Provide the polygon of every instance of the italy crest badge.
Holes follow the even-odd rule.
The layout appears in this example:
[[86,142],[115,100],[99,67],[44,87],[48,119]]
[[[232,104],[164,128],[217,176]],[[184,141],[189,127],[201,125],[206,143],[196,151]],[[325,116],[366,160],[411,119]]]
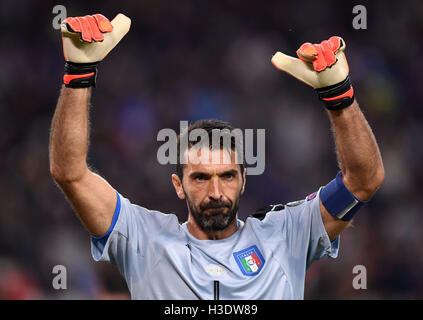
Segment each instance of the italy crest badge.
[[233,255],[242,273],[247,276],[253,276],[258,274],[265,264],[265,260],[256,245],[252,246],[240,251],[234,252]]

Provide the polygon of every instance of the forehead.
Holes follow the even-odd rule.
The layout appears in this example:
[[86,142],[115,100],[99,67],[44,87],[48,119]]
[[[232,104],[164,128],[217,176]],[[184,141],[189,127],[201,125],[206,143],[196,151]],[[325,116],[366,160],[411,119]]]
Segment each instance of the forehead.
[[206,147],[200,148],[192,147],[185,151],[184,156],[187,163],[185,167],[188,173],[194,171],[198,172],[217,173],[235,169],[235,170],[239,170],[240,166],[236,163],[236,159],[235,152],[231,149],[223,149],[211,150]]

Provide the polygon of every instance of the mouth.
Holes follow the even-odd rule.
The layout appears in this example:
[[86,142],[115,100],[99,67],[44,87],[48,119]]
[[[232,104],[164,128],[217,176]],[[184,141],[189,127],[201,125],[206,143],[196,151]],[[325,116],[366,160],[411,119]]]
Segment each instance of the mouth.
[[210,215],[218,215],[224,213],[224,212],[226,208],[227,207],[217,207],[215,208],[210,208],[203,210],[203,212],[208,213]]

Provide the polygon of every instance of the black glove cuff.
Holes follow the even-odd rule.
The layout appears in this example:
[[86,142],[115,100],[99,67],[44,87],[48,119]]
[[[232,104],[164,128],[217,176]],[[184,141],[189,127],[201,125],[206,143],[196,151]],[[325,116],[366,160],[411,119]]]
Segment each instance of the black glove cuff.
[[349,106],[353,103],[354,99],[354,91],[350,81],[349,75],[345,80],[339,83],[327,87],[315,89],[319,98],[324,104],[327,109],[332,110],[340,110],[345,108]]
[[97,68],[98,62],[92,63],[81,63],[65,62],[65,69],[64,67],[65,74],[63,78],[66,87],[77,88],[95,87],[96,85]]

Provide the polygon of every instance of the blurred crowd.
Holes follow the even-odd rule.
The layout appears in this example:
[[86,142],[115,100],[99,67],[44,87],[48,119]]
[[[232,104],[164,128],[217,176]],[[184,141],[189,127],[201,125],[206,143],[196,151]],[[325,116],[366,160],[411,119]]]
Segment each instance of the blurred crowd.
[[[133,202],[148,208],[176,214],[182,222],[187,218],[186,204],[177,198],[169,177],[176,167],[160,165],[157,160],[157,132],[166,127],[179,132],[180,120],[194,121],[203,118],[216,118],[228,121],[236,128],[266,129],[266,170],[261,176],[247,176],[246,192],[240,203],[239,218],[244,219],[255,210],[268,204],[281,203],[302,199],[334,178],[338,170],[332,135],[327,115],[312,89],[274,68],[269,60],[277,50],[292,55],[304,41],[319,42],[333,35],[343,36],[347,45],[346,53],[357,99],[376,136],[384,161],[386,176],[381,188],[341,237],[339,258],[314,262],[307,275],[305,299],[423,299],[423,254],[420,245],[423,241],[423,202],[420,191],[423,174],[423,112],[422,61],[423,2],[418,0],[396,3],[383,1],[361,2],[367,9],[367,30],[355,30],[352,25],[354,4],[337,1],[183,1],[131,1],[107,2],[65,1],[21,1],[0,3],[0,31],[2,42],[0,49],[0,125],[3,131],[0,141],[0,299],[129,299],[127,287],[117,270],[107,263],[95,263],[91,257],[89,236],[50,176],[48,156],[49,128],[62,82],[63,66],[60,31],[54,29],[52,8],[58,4],[65,6],[68,16],[102,13],[110,19],[120,11],[133,19],[130,32],[99,66],[97,86],[93,91],[91,114],[91,141],[88,163],[122,194]],[[67,272],[67,290],[55,290],[52,286],[54,265],[65,265]],[[352,285],[355,265],[364,265],[367,271],[367,289],[355,290]]]

